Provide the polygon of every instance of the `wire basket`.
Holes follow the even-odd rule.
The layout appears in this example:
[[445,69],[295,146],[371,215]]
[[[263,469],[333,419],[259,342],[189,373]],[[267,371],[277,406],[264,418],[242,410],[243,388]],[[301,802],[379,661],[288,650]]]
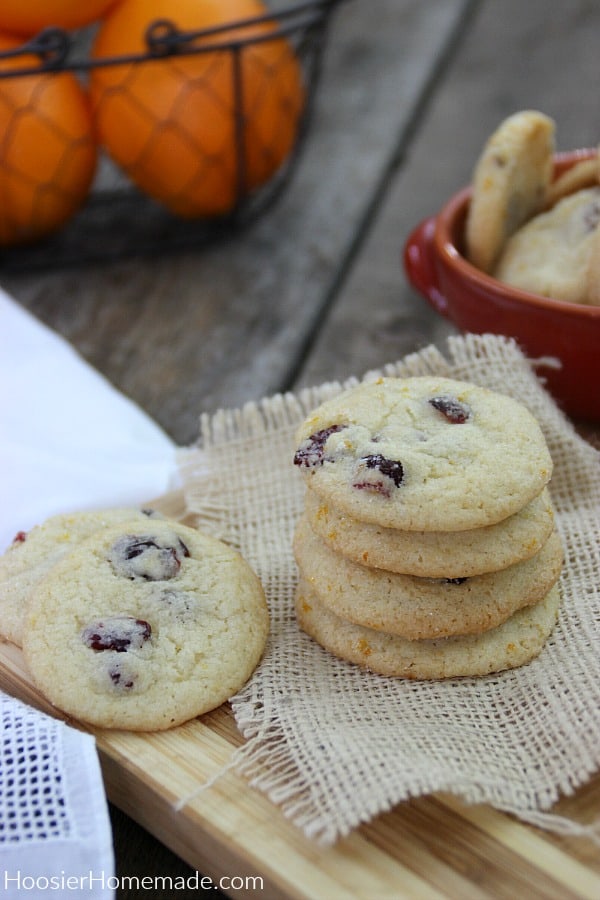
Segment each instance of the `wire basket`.
[[[6,271],[47,269],[201,246],[246,227],[273,206],[291,180],[307,136],[332,12],[344,0],[311,0],[277,10],[272,6],[268,15],[201,31],[182,31],[171,21],[162,20],[149,23],[145,35],[147,49],[141,54],[100,58],[80,57],[87,32],[72,35],[55,28],[45,30],[18,48],[0,53],[0,58],[16,58],[9,70],[0,68],[0,79],[35,74],[53,75],[71,71],[85,84],[90,78],[91,70],[98,67],[149,66],[209,53],[231,67],[232,79],[231,108],[233,155],[235,162],[235,185],[233,201],[223,213],[182,217],[138,187],[124,166],[116,164],[101,146],[94,181],[83,206],[58,231],[35,242],[0,248],[0,267]],[[293,144],[283,160],[262,185],[252,186],[249,177],[245,139],[243,54],[255,44],[283,39],[295,58],[303,85],[303,104],[294,123]],[[39,60],[35,67],[19,64],[19,58],[30,59],[33,52]],[[255,28],[268,20],[271,29],[257,33]],[[0,167],[4,164],[0,150]]]

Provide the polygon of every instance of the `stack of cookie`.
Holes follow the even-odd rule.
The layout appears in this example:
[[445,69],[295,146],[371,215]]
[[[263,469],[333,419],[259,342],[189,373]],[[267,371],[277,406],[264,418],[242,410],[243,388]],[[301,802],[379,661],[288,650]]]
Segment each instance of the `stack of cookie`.
[[257,576],[238,552],[213,537],[147,510],[114,509],[55,516],[17,537],[0,560],[0,634],[23,648],[25,659],[36,686],[51,703],[69,715],[98,726],[139,731],[164,730],[213,709],[235,694],[252,674],[263,653],[269,630],[269,617],[263,589]]
[[557,584],[564,561],[547,487],[553,464],[540,426],[524,406],[508,397],[468,383],[428,375],[414,378],[384,378],[357,386],[322,404],[299,428],[295,461],[307,484],[304,512],[295,531],[294,550],[300,576],[296,599],[298,625],[334,655],[384,675],[420,679],[483,675],[524,664],[540,653],[556,622],[560,600]]

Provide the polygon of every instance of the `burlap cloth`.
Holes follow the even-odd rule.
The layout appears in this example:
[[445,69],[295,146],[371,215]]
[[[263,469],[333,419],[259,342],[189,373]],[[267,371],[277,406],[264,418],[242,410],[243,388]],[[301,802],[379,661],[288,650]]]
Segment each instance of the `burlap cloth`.
[[182,465],[187,505],[200,525],[239,548],[261,578],[270,604],[272,631],[265,658],[247,687],[231,701],[236,721],[246,740],[231,764],[265,794],[308,836],[326,845],[403,800],[438,791],[450,791],[470,803],[485,802],[544,828],[596,837],[600,832],[547,812],[560,796],[573,794],[600,766],[600,491],[598,451],[581,439],[542,387],[534,369],[511,339],[469,335],[449,338],[446,357],[433,346],[366,376],[438,374],[471,381],[508,394],[523,402],[540,421],[555,464],[551,490],[567,562],[560,584],[563,601],[558,626],[539,658],[521,669],[476,679],[412,682],[374,675],[332,657],[297,628],[292,605],[297,573],[291,549],[293,528],[303,506],[304,483],[292,463],[295,427],[323,399],[356,382],[332,383],[294,394],[278,395],[240,409],[201,416],[199,446],[185,453]]

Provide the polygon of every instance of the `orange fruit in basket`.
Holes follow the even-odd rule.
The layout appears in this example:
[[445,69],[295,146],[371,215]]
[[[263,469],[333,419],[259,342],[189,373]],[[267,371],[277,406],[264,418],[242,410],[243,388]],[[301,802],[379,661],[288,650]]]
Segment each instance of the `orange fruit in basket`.
[[[147,61],[91,68],[90,87],[99,139],[114,160],[140,189],[166,206],[177,215],[188,218],[224,215],[232,210],[240,196],[266,183],[285,161],[294,146],[305,97],[301,66],[290,43],[283,36],[246,45],[240,51],[240,73],[243,92],[243,120],[240,124],[244,150],[239,160],[236,151],[235,78],[231,49],[213,49],[218,41],[269,36],[278,26],[272,19],[262,23],[195,41],[194,46],[209,47],[208,51],[196,54],[184,53]],[[266,14],[267,10],[259,0],[121,0],[102,23],[92,50],[92,60],[146,51],[145,34],[150,22],[169,19],[180,31],[203,30]]]
[[52,26],[69,30],[79,28],[89,24],[100,18],[110,6],[114,4],[116,0],[0,0],[0,30],[28,37],[32,36],[44,28]]
[[[97,150],[92,130],[91,110],[88,97],[72,73],[21,75],[0,78],[0,246],[32,242],[60,228],[79,208],[86,199],[96,168]],[[36,55],[29,54],[8,59],[0,59],[0,70],[39,66],[39,59]],[[0,53],[20,46],[20,39],[0,34]]]

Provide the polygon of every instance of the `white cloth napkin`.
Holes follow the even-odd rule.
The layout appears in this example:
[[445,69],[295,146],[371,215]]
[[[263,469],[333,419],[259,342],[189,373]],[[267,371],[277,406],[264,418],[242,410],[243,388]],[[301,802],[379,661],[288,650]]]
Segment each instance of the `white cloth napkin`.
[[37,711],[4,694],[0,694],[0,712],[2,720],[2,741],[0,745],[0,896],[33,898],[77,896],[108,900],[114,896],[117,885],[110,824],[94,738]]
[[[77,510],[143,504],[177,486],[176,446],[157,424],[83,360],[67,342],[18,305],[0,287],[0,553],[4,552],[18,530],[26,530],[53,514]],[[116,884],[110,824],[94,738],[39,712],[0,692],[3,740],[0,747],[0,895],[34,897],[71,895],[107,898],[114,896]]]
[[26,530],[50,515],[60,512],[144,503],[174,487],[176,482],[176,447],[169,437],[135,404],[123,395],[79,356],[70,344],[23,309],[0,288],[0,552],[4,551],[18,530]]

